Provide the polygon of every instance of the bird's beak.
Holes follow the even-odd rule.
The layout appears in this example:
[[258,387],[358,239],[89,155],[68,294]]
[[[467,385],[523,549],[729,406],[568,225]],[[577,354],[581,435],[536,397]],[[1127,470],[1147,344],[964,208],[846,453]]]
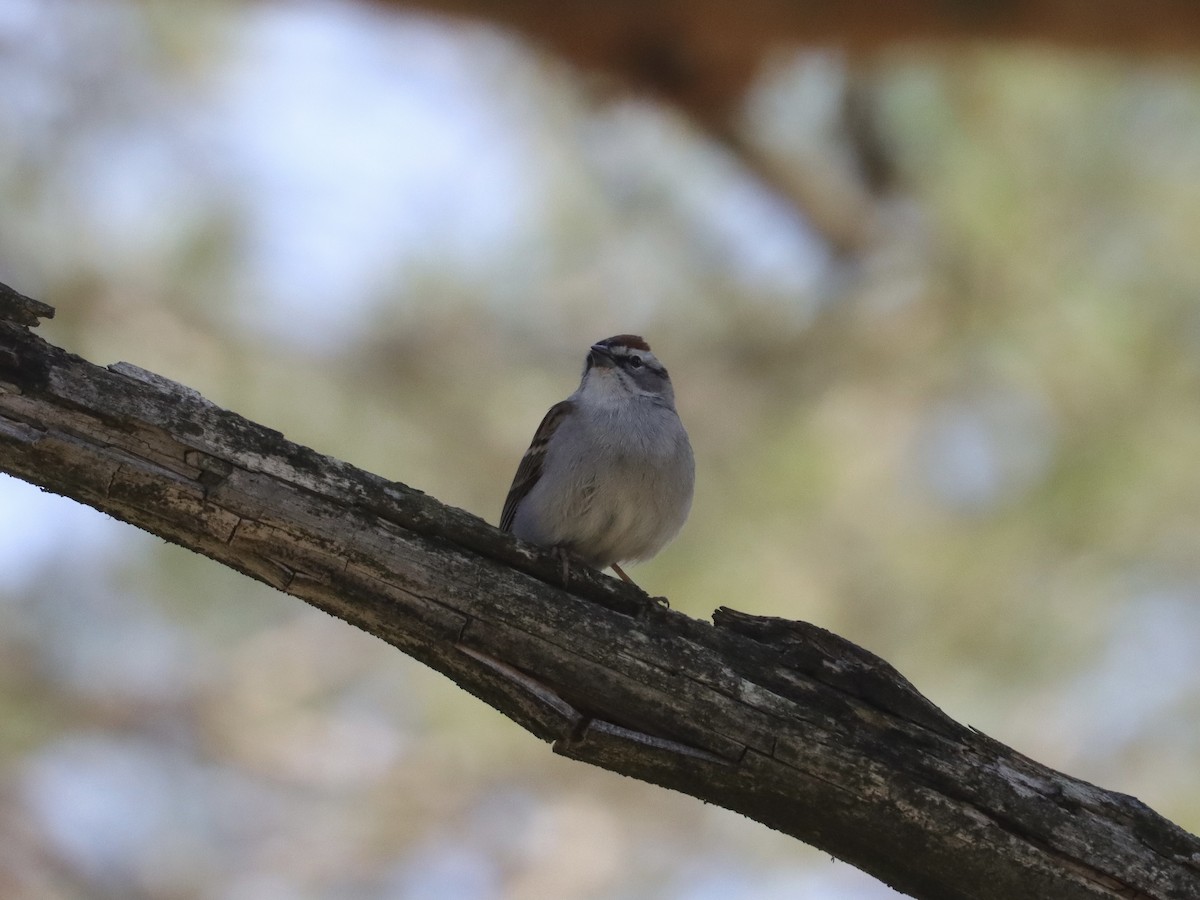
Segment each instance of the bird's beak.
[[589,359],[590,365],[599,368],[611,368],[615,366],[615,361],[610,351],[604,346],[600,344],[595,344],[590,347]]

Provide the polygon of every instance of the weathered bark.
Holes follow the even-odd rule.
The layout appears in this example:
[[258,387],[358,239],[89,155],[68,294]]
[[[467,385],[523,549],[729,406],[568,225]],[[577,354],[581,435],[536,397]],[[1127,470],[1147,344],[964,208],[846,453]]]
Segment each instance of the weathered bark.
[[928,898],[1170,898],[1192,900],[1200,895],[1200,841],[1135,800],[1055,772],[950,719],[879,658],[813,625],[718,610],[711,625],[664,608],[634,588],[592,572],[575,572],[564,590],[557,558],[420,493],[289,442],[280,434],[213,405],[194,391],[126,364],[100,368],[37,338],[26,326],[49,311],[0,285],[0,470],[78,500],[270,584],[373,634],[450,677],[563,754],[727,807],[830,852],[913,896]]

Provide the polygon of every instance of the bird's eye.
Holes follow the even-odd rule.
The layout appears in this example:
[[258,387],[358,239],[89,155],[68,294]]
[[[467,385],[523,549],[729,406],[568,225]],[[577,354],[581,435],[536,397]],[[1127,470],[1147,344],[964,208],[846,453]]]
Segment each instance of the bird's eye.
[[629,367],[634,369],[641,368],[643,364],[642,360],[638,357],[634,356],[628,357],[628,363]]

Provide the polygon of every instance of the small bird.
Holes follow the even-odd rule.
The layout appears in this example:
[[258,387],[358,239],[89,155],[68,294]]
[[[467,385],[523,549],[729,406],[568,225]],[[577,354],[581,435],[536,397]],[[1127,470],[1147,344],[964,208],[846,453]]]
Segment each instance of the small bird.
[[503,508],[499,527],[527,541],[564,551],[564,582],[567,577],[567,553],[598,570],[610,566],[623,580],[632,583],[618,563],[646,560],[655,555],[679,532],[690,510],[694,484],[694,457],[687,433],[676,411],[673,388],[667,372],[641,337],[624,333],[595,343],[588,352],[578,390],[548,410],[520,463]]

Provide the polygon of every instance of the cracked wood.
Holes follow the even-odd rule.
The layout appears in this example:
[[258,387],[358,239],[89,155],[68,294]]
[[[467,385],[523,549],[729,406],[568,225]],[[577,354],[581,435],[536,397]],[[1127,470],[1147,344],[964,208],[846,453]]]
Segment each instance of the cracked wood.
[[128,364],[100,368],[41,340],[28,329],[50,309],[0,285],[0,470],[87,504],[278,588],[374,635],[450,677],[563,754],[727,807],[830,852],[913,896],[927,898],[1151,898],[1191,900],[1200,895],[1200,841],[1135,800],[1058,773],[947,717],[883,660],[816,626],[718,609],[712,625],[664,608],[635,588],[595,573],[574,570],[565,590],[557,558],[418,492],[287,441],[280,433],[217,407],[194,391]]

